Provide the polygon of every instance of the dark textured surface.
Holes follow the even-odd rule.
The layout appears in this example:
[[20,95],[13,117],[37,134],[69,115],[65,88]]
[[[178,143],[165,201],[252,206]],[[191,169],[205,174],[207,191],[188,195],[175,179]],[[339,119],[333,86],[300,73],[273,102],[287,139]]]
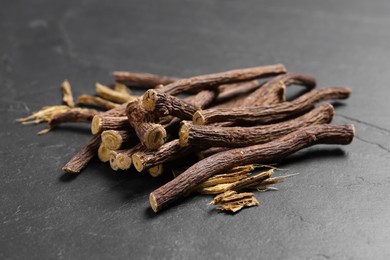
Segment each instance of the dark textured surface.
[[[213,258],[260,259],[384,259],[390,255],[390,159],[389,81],[390,1],[385,1],[213,1],[159,1],[153,4],[147,1],[45,1],[3,1],[0,10],[0,106],[2,122],[0,136],[0,259],[46,258],[86,259],[123,259],[127,258],[160,259]],[[43,127],[19,126],[13,121],[43,106],[61,103],[59,85],[66,78],[70,80],[76,94],[93,93],[95,81],[111,82],[110,72],[116,69],[152,72],[182,77],[243,67],[281,62],[291,71],[309,73],[315,75],[320,86],[347,85],[354,90],[351,98],[337,106],[335,123],[356,123],[357,137],[351,145],[344,147],[320,146],[303,151],[287,160],[283,166],[301,174],[280,185],[280,191],[256,194],[262,205],[233,215],[219,214],[207,205],[211,197],[194,196],[156,216],[149,210],[148,193],[165,181],[134,173],[113,173],[108,166],[95,162],[79,176],[72,178],[62,173],[61,168],[89,137],[88,128],[68,126],[39,137],[34,134]]]

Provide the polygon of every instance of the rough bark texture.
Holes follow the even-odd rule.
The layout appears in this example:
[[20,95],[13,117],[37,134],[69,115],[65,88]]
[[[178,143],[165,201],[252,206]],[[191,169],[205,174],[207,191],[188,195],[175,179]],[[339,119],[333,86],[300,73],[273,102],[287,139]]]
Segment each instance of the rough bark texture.
[[121,104],[114,103],[110,101],[103,99],[102,98],[88,95],[82,95],[77,98],[77,103],[79,106],[82,105],[94,106],[105,110],[109,110],[117,107]]
[[309,91],[313,89],[316,85],[316,79],[310,76],[311,75],[292,73],[288,73],[286,74],[280,75],[272,79],[267,82],[260,88],[253,92],[244,99],[242,101],[239,105],[248,107],[253,106],[261,106],[265,105],[276,104],[285,101],[285,87],[292,85],[300,85],[305,87]]
[[215,101],[220,106],[226,106],[224,102],[226,102],[233,99],[235,100],[246,95],[259,88],[263,85],[263,82],[261,82],[257,80],[250,80],[252,81],[242,82],[234,84],[221,85],[219,88],[219,93]]
[[155,88],[156,86],[161,84],[164,85],[169,84],[179,79],[178,78],[158,75],[147,73],[138,73],[132,72],[118,71],[114,71],[113,75],[116,81],[127,84],[135,85],[139,87],[151,88]]
[[106,111],[101,115],[103,116],[118,117],[122,116],[126,116],[126,108],[128,104],[129,103],[123,103],[116,107]]
[[117,91],[114,90],[108,87],[98,83],[96,83],[96,91],[99,96],[107,100],[112,101],[118,103],[123,103],[130,102],[136,99],[136,97],[129,95],[129,94]]
[[50,120],[48,124],[49,128],[50,129],[59,125],[63,123],[80,122],[91,122],[93,117],[96,115],[100,114],[101,112],[91,109],[73,108],[73,109],[63,112],[57,113],[56,112]]
[[162,91],[168,94],[175,95],[186,92],[190,90],[197,91],[212,87],[217,87],[222,84],[239,82],[263,77],[285,73],[286,71],[285,67],[281,63],[276,65],[265,66],[242,69],[228,71],[219,73],[203,75],[180,80],[174,82],[161,88]]
[[187,119],[191,119],[193,115],[199,108],[183,100],[171,95],[164,93],[159,90],[149,89],[143,94],[142,104],[145,110],[152,112],[157,116],[161,117],[162,116],[171,115],[185,120]]
[[294,119],[273,124],[249,127],[221,127],[209,125],[194,125],[189,122],[183,122],[179,134],[180,145],[188,145],[206,147],[243,147],[268,142],[301,128],[311,125],[328,123],[333,119],[334,111],[332,104],[324,104],[319,107],[302,116]]
[[110,130],[120,130],[129,129],[130,125],[126,116],[118,117],[109,117],[105,116],[95,115],[92,120],[91,126],[91,130],[92,134],[97,134],[103,132],[101,131]]
[[62,169],[67,172],[72,173],[78,173],[86,167],[89,162],[96,154],[98,149],[101,142],[100,135],[94,135],[89,141],[77,154],[72,157],[72,158]]
[[150,113],[144,109],[140,100],[138,100],[133,102],[129,103],[126,109],[128,120],[130,124],[134,129],[142,144],[146,146],[149,149],[153,150],[158,148],[165,143],[167,136],[166,130],[159,124],[153,123],[158,120],[153,113]]
[[194,106],[195,107],[204,109],[211,105],[217,96],[218,95],[217,91],[213,90],[203,90],[194,95],[192,95],[182,100]]
[[352,89],[346,88],[335,88],[327,88],[314,90],[290,102],[285,102],[280,104],[252,107],[246,107],[218,109],[210,109],[196,112],[193,117],[193,123],[201,125],[219,122],[241,122],[262,124],[275,122],[294,117],[305,113],[313,108],[317,102],[330,99],[345,99],[349,97]]
[[130,130],[107,130],[102,132],[101,137],[103,145],[108,149],[113,150],[117,150],[125,147],[125,146],[130,144],[136,140],[134,139],[138,140],[138,138],[135,133],[133,129],[128,129]]
[[188,155],[193,149],[192,147],[184,147],[179,144],[179,140],[176,139],[161,146],[158,150],[154,151],[146,151],[134,153],[132,156],[132,160],[134,165],[136,169],[140,172],[151,167],[156,166],[162,164],[166,162],[172,161],[181,157]]
[[238,148],[216,154],[198,162],[192,166],[183,173],[171,181],[154,191],[150,195],[150,203],[153,210],[157,212],[179,198],[191,192],[201,183],[212,176],[227,170],[239,164],[266,163],[274,162],[282,159],[289,155],[302,149],[317,144],[349,144],[352,140],[354,136],[354,127],[351,125],[315,125],[298,130],[283,137],[267,143],[243,148]]

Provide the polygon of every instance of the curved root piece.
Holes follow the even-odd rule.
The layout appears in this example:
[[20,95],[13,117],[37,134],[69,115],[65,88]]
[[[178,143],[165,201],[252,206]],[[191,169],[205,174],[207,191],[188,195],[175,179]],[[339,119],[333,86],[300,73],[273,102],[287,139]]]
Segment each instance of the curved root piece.
[[179,131],[179,144],[182,146],[187,146],[188,144],[189,133],[188,122],[183,121],[183,122]]

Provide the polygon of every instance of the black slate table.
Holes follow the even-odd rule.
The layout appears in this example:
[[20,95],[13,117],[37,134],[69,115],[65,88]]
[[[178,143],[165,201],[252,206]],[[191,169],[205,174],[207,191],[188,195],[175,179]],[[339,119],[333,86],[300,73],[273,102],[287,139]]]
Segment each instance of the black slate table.
[[[2,1],[0,11],[0,109],[1,113],[0,152],[0,259],[300,259],[387,259],[390,255],[390,111],[389,99],[390,91],[390,1],[286,1],[90,1],[14,1]],[[319,87],[348,85],[353,89],[353,96],[345,102],[338,102],[334,123],[355,123],[357,132],[355,140],[348,146],[319,146],[304,150],[286,160],[282,166],[300,174],[279,185],[279,191],[256,194],[262,205],[233,215],[217,213],[209,204],[210,196],[194,196],[156,215],[149,209],[148,194],[166,180],[132,172],[114,172],[107,166],[95,161],[78,176],[72,178],[62,172],[61,167],[89,138],[89,127],[65,126],[43,136],[35,135],[43,126],[21,126],[13,121],[45,106],[61,103],[60,84],[65,78],[70,81],[76,95],[94,92],[95,81],[106,83],[113,81],[109,73],[114,70],[142,71],[183,77],[238,68],[283,62],[290,71],[310,73],[318,79]]]

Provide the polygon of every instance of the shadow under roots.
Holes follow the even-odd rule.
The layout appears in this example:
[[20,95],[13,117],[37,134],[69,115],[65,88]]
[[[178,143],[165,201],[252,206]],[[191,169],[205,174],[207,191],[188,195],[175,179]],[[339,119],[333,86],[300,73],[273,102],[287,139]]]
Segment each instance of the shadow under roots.
[[78,123],[80,124],[62,124],[58,126],[56,126],[50,131],[53,132],[60,130],[66,132],[70,132],[84,135],[88,135],[92,137],[91,132],[90,124],[82,124]]
[[346,155],[345,151],[340,148],[330,148],[326,149],[322,148],[321,149],[311,150],[307,150],[301,151],[295,154],[288,157],[279,163],[278,162],[277,167],[283,168],[284,167],[291,164],[301,163],[305,162],[305,163],[313,161],[317,161],[322,159],[339,158],[345,157]]

